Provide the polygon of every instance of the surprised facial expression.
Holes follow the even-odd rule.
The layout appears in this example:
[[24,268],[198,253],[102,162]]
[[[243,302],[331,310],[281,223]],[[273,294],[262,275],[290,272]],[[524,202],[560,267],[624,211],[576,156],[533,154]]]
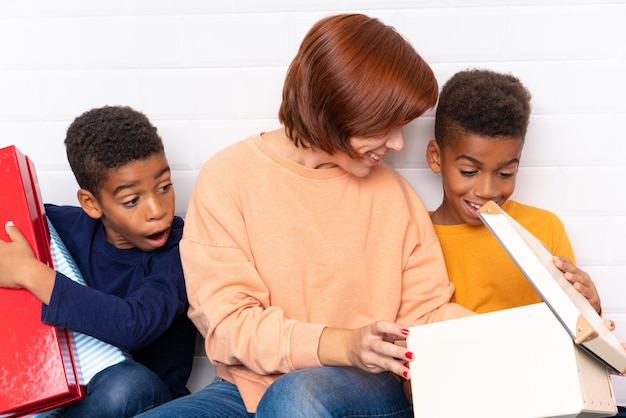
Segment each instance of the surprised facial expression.
[[107,240],[118,248],[131,248],[136,247],[144,251],[152,251],[163,246],[168,239],[175,210],[175,196],[168,163],[164,153],[158,153],[144,160],[134,161],[120,168],[111,171],[106,181],[101,188],[97,201],[97,210],[105,228]]

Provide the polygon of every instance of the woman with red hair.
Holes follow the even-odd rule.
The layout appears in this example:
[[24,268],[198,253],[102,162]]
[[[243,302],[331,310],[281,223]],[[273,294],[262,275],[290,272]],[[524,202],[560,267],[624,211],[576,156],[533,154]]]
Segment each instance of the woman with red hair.
[[431,68],[402,36],[379,20],[356,13],[323,18],[310,29],[287,73],[279,115],[281,128],[256,134],[217,153],[202,168],[189,204],[180,248],[190,305],[189,316],[205,338],[206,353],[216,367],[217,379],[199,391],[154,409],[145,416],[210,417],[225,416],[292,417],[360,416],[412,417],[412,408],[403,394],[402,383],[409,378],[408,362],[415,356],[402,344],[411,326],[470,314],[464,308],[448,302],[454,290],[447,277],[442,253],[425,207],[407,181],[382,159],[391,151],[403,150],[403,127],[435,105],[439,89]]

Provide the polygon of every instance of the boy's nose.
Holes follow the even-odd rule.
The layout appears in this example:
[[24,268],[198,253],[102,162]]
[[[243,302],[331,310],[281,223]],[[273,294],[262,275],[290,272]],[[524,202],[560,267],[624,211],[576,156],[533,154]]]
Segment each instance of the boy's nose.
[[498,196],[499,192],[496,183],[493,179],[488,176],[484,176],[481,180],[476,187],[476,195],[481,198],[487,200],[494,200]]
[[149,199],[147,207],[148,207],[147,212],[147,216],[148,220],[156,219],[160,219],[162,217],[166,214],[166,210],[165,205],[161,203],[159,199]]

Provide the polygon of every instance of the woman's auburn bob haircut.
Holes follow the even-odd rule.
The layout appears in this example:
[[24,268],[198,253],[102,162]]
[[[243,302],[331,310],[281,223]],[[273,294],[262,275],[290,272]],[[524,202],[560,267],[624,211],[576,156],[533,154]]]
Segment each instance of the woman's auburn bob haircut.
[[298,146],[315,148],[333,154],[339,151],[357,157],[349,142],[352,137],[373,138],[386,135],[393,127],[405,125],[421,115],[436,104],[438,93],[438,85],[432,70],[405,38],[392,27],[384,24],[377,19],[360,14],[341,14],[322,19],[309,30],[287,72],[279,114],[279,121],[283,124],[290,139]]

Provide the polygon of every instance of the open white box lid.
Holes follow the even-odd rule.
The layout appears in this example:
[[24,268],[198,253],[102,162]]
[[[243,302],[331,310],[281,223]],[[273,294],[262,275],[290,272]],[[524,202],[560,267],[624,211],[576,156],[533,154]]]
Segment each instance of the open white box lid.
[[543,243],[516,221],[494,202],[490,201],[478,210],[479,217],[500,243],[576,343],[613,370],[621,374],[626,373],[626,350],[612,332],[604,324],[603,320],[583,295],[582,296],[565,277],[563,273],[553,265],[553,256]]

